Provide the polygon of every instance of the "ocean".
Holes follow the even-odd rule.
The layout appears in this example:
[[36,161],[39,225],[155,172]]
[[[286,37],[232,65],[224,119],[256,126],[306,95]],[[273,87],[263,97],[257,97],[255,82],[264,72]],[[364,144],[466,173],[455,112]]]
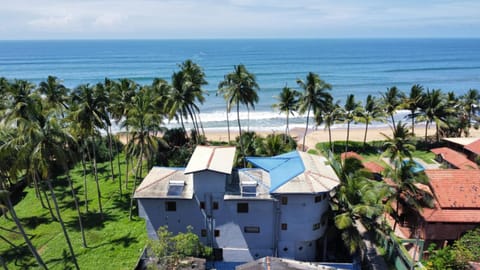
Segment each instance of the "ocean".
[[[106,77],[113,79],[130,78],[141,84],[150,84],[155,76],[169,81],[172,74],[184,60],[191,59],[204,69],[208,83],[204,88],[207,92],[205,102],[201,107],[201,119],[206,129],[226,129],[225,101],[215,94],[219,83],[227,73],[232,71],[234,65],[245,64],[248,70],[256,75],[259,86],[259,103],[248,113],[243,107],[241,117],[245,129],[260,130],[283,130],[285,126],[285,116],[273,110],[271,105],[277,102],[276,97],[285,85],[296,88],[296,78],[304,79],[308,72],[314,72],[333,86],[332,95],[343,103],[347,94],[354,93],[357,101],[364,101],[368,93],[379,97],[388,87],[395,86],[407,93],[411,86],[417,83],[431,89],[439,88],[446,92],[452,91],[460,95],[472,88],[480,89],[480,39],[233,39],[229,40],[79,40],[57,41],[0,41],[0,76],[9,79],[24,79],[38,83],[50,75],[58,76],[67,87],[73,88],[80,84],[101,82]],[[291,119],[291,128],[304,126],[305,117],[297,115]],[[232,112],[229,119],[236,127],[236,114]],[[167,127],[177,127],[179,123],[165,121]],[[400,112],[398,118],[404,117],[405,112]]]

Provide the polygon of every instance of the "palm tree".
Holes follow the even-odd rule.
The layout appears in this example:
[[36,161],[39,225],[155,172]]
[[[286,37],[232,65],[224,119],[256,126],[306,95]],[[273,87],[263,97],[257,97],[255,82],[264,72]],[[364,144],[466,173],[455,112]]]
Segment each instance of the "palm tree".
[[317,125],[323,124],[328,131],[329,137],[329,143],[330,151],[334,152],[334,145],[332,141],[331,127],[337,122],[341,120],[343,116],[342,114],[342,110],[340,106],[338,100],[335,104],[330,97],[323,108],[315,113],[314,118]]
[[427,90],[424,96],[423,101],[421,105],[421,113],[420,118],[426,120],[425,129],[425,143],[427,143],[427,137],[428,125],[434,121],[436,125],[436,134],[437,142],[439,142],[439,131],[440,127],[445,125],[445,118],[455,109],[447,106],[446,100],[440,89],[435,89],[433,90]]
[[469,89],[469,91],[463,96],[462,97],[462,104],[467,114],[467,119],[466,136],[468,137],[472,122],[472,119],[478,109],[479,105],[480,95],[477,89]]
[[383,205],[382,200],[390,191],[383,182],[378,182],[368,179],[366,171],[362,170],[363,166],[360,161],[354,158],[346,158],[342,164],[335,159],[330,151],[329,158],[329,162],[340,180],[340,185],[335,188],[334,193],[331,199],[331,207],[334,214],[334,220],[335,226],[341,231],[341,236],[344,244],[352,255],[356,253],[363,244],[362,236],[357,228],[358,223],[362,223],[370,226],[376,226],[376,218],[380,216],[383,212]]
[[407,116],[412,119],[412,133],[414,137],[415,135],[415,131],[414,133],[415,125],[415,119],[418,114],[417,111],[420,108],[423,101],[424,93],[423,94],[424,89],[423,86],[419,85],[420,84],[416,84],[412,86],[408,97],[405,97],[404,100],[405,108],[407,108],[410,112],[411,113]]
[[129,218],[132,218],[133,201],[134,201],[133,195],[136,189],[137,179],[141,179],[141,175],[143,171],[143,158],[146,157],[148,161],[152,159],[157,148],[158,138],[153,135],[152,131],[157,130],[162,122],[162,117],[158,112],[156,108],[156,103],[155,99],[158,98],[150,86],[143,86],[134,98],[133,101],[133,106],[129,113],[129,119],[123,124],[128,124],[132,129],[132,139],[127,146],[127,150],[131,156],[137,156],[137,162],[135,170],[134,185],[131,197]]
[[[234,71],[224,76],[224,80],[219,83],[219,91],[223,94],[226,99],[228,104],[227,109],[231,109],[232,105],[235,104],[237,113],[237,120],[239,131],[239,137],[242,138],[242,134],[240,118],[240,104],[243,104],[247,106],[254,108],[254,104],[258,102],[258,96],[257,91],[260,89],[256,81],[255,75],[249,72],[243,64],[234,67]],[[243,148],[242,140],[240,140],[241,151],[245,157],[245,152]]]
[[412,159],[412,153],[415,149],[415,147],[411,140],[412,136],[405,124],[400,121],[396,127],[392,129],[392,138],[382,133],[386,140],[383,146],[385,149],[384,155],[388,156],[391,163],[393,163],[397,168],[398,164],[395,161],[399,160],[403,161],[405,158]]
[[[99,212],[103,218],[103,210],[102,206],[100,184],[99,186],[96,158],[96,136],[98,136],[98,129],[104,127],[103,119],[105,119],[104,112],[105,105],[102,103],[107,102],[103,99],[97,99],[95,95],[95,89],[87,84],[83,84],[74,89],[72,100],[72,105],[71,120],[78,123],[82,133],[88,136],[92,141],[91,146],[92,150],[91,161],[93,163],[94,175],[96,184]],[[88,149],[88,141],[86,149],[88,154],[90,153]]]
[[363,111],[359,120],[365,123],[365,131],[363,143],[363,144],[365,148],[367,138],[367,134],[369,125],[372,121],[379,121],[383,120],[384,115],[383,110],[379,103],[377,99],[371,95],[368,95],[366,99],[365,105],[363,109]]
[[58,110],[63,118],[64,116],[64,111],[69,108],[67,104],[68,100],[69,89],[65,87],[57,77],[53,76],[48,76],[47,80],[39,83],[37,90],[40,94],[44,96],[45,105],[50,108],[54,110]]
[[304,92],[299,101],[299,110],[301,114],[307,112],[306,126],[305,131],[303,138],[303,151],[305,151],[305,141],[308,130],[309,119],[310,115],[310,111],[313,110],[314,114],[321,110],[321,108],[325,107],[329,100],[331,100],[331,95],[326,91],[331,90],[332,86],[321,79],[319,75],[312,72],[309,72],[306,77],[306,80],[297,79],[297,83],[304,91]]
[[30,251],[34,257],[40,267],[44,269],[48,269],[46,265],[36,249],[31,242],[23,227],[18,218],[15,211],[10,199],[10,194],[8,191],[4,190],[0,190],[0,199],[5,202],[8,209],[12,218],[21,234]]
[[344,119],[347,123],[347,135],[346,139],[345,152],[348,152],[349,137],[350,127],[351,122],[358,119],[362,112],[362,108],[359,102],[356,102],[353,94],[351,94],[347,96],[347,97],[345,105],[343,109]]
[[397,109],[400,107],[403,94],[402,94],[396,86],[395,86],[388,88],[386,92],[382,93],[383,105],[387,114],[390,116],[392,123],[393,129],[397,128],[396,127],[395,122],[394,115]]
[[[129,79],[124,79],[119,80],[114,86],[110,95],[110,100],[111,105],[110,110],[112,118],[115,120],[117,125],[123,121],[128,122],[128,114],[132,107],[132,101],[139,87],[137,83]],[[129,157],[127,151],[125,154],[126,171],[125,169],[125,188],[128,188],[129,176]],[[126,144],[130,143],[129,142],[129,128],[128,124],[123,125],[126,130]],[[118,165],[118,166],[120,170],[120,166]]]
[[285,86],[279,96],[277,97],[278,103],[274,104],[273,107],[278,109],[286,114],[286,118],[285,141],[289,133],[289,116],[290,114],[294,115],[294,113],[298,108],[298,98],[301,94],[299,92],[287,86]]

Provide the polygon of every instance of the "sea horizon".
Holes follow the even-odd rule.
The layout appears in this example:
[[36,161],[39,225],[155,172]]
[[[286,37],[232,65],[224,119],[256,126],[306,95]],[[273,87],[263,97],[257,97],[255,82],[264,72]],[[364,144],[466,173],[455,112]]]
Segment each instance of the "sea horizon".
[[[245,107],[241,109],[242,124],[254,130],[283,130],[285,126],[285,115],[273,110],[272,105],[283,87],[287,85],[298,90],[296,79],[304,79],[308,72],[315,72],[325,81],[333,85],[332,96],[342,104],[348,94],[355,94],[356,100],[364,102],[367,95],[379,96],[389,87],[396,86],[407,94],[413,84],[420,84],[429,89],[442,89],[445,93],[451,91],[460,96],[470,89],[480,87],[480,38],[289,38],[189,39],[77,39],[55,40],[0,40],[0,76],[9,79],[25,79],[37,84],[49,75],[57,76],[67,87],[72,88],[84,83],[94,84],[102,81],[107,77],[111,79],[129,78],[141,84],[150,84],[155,76],[169,81],[172,74],[184,60],[191,59],[203,68],[209,84],[204,87],[206,102],[200,106],[202,123],[206,129],[226,129],[225,101],[216,94],[217,87],[223,76],[233,70],[234,65],[244,64],[251,73],[255,74],[260,87],[258,104],[248,113]],[[306,117],[297,115],[291,118],[291,128],[304,126]],[[231,112],[229,116],[232,125],[236,125],[236,113]],[[166,123],[167,128],[179,126],[177,122]],[[402,120],[406,112],[400,112],[397,117]]]

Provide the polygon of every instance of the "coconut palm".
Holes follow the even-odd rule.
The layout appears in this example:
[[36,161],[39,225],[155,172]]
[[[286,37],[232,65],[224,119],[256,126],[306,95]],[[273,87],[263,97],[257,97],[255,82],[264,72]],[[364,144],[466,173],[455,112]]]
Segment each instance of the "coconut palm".
[[[228,104],[227,109],[228,109],[227,113],[231,110],[232,105],[236,104],[237,120],[239,131],[239,137],[242,138],[242,134],[240,116],[240,104],[253,107],[253,109],[258,100],[258,93],[259,87],[256,81],[255,75],[249,72],[244,65],[234,66],[234,71],[224,76],[224,80],[219,83],[219,90],[226,99]],[[240,141],[241,152],[245,155],[242,139]]]
[[148,161],[152,159],[157,148],[158,141],[157,137],[153,136],[153,130],[158,130],[160,125],[162,122],[162,116],[158,113],[155,99],[158,98],[152,88],[148,86],[143,86],[134,98],[132,108],[129,112],[128,120],[123,124],[128,124],[132,130],[132,139],[127,146],[127,150],[131,156],[137,157],[137,161],[135,170],[134,185],[132,192],[131,198],[129,218],[132,219],[133,199],[133,195],[136,189],[137,179],[141,179],[143,168],[143,158],[146,157]]
[[424,95],[423,101],[421,105],[421,115],[418,117],[425,120],[425,143],[427,143],[427,133],[429,124],[435,121],[436,129],[436,138],[438,143],[440,134],[439,131],[440,127],[445,126],[447,116],[453,112],[454,108],[448,106],[445,98],[440,89],[435,89],[433,90],[428,90]]
[[408,96],[405,96],[404,99],[403,104],[404,102],[404,107],[410,111],[410,112],[407,117],[411,118],[412,124],[412,133],[414,137],[415,135],[415,119],[418,114],[417,110],[419,110],[421,105],[423,101],[424,94],[424,90],[423,86],[419,84],[414,84],[411,88]]
[[340,180],[340,185],[335,188],[331,200],[331,206],[334,216],[334,221],[335,225],[341,232],[341,236],[344,244],[352,255],[355,253],[364,245],[362,237],[357,227],[359,222],[369,226],[377,226],[375,221],[383,212],[383,206],[382,199],[389,194],[390,190],[381,182],[374,181],[367,178],[367,173],[364,171],[361,162],[354,158],[346,158],[342,164],[334,159],[332,153],[329,154],[329,162]]
[[403,95],[400,91],[396,86],[395,86],[388,88],[386,92],[382,94],[383,107],[384,107],[386,113],[390,116],[393,128],[394,129],[396,128],[394,116],[395,113],[399,108],[402,102],[402,99]]
[[342,114],[342,110],[340,106],[338,100],[335,104],[330,97],[329,99],[322,108],[322,109],[316,112],[314,116],[315,121],[317,125],[323,124],[328,131],[329,137],[329,143],[330,151],[334,152],[334,145],[332,141],[331,131],[331,127],[336,123],[342,120],[343,115]]
[[305,140],[308,130],[309,119],[311,110],[315,114],[325,107],[329,100],[331,100],[331,96],[328,90],[331,90],[332,86],[321,79],[319,75],[312,72],[309,72],[306,77],[305,81],[297,78],[297,83],[304,91],[299,101],[299,112],[303,113],[307,112],[306,125],[305,132],[303,138],[303,151],[305,151]]
[[351,95],[348,95],[343,109],[343,117],[345,122],[347,122],[347,134],[346,139],[345,152],[348,152],[349,137],[350,127],[351,122],[354,121],[358,120],[362,112],[362,108],[359,102],[356,102],[353,94],[349,94]]
[[467,119],[466,136],[468,137],[470,132],[469,132],[472,123],[473,117],[478,109],[479,105],[480,95],[477,89],[470,89],[469,90],[466,94],[462,96],[461,101],[463,102],[461,102],[467,115]]
[[365,123],[365,131],[363,143],[363,144],[365,148],[367,138],[367,134],[369,125],[372,121],[382,121],[384,118],[383,108],[380,105],[377,99],[371,95],[368,95],[360,118],[359,117],[359,121]]
[[298,108],[298,99],[300,95],[301,94],[297,91],[287,86],[285,86],[279,96],[277,97],[278,103],[274,104],[272,108],[276,108],[281,112],[282,112],[286,114],[286,123],[285,136],[286,134],[285,141],[288,135],[289,137],[289,116],[294,114]]
[[64,113],[68,108],[68,99],[69,89],[65,87],[57,77],[53,76],[48,76],[47,80],[39,83],[37,90],[45,98],[43,98],[46,107],[55,110],[59,111],[62,117],[64,117]]
[[0,190],[0,200],[5,202],[6,205],[9,211],[11,216],[22,236],[30,251],[34,257],[38,264],[42,269],[48,269],[46,265],[36,249],[31,242],[30,239],[26,233],[16,214],[15,210],[12,203],[10,199],[10,194],[8,191],[4,190]]
[[86,83],[75,88],[72,97],[72,102],[71,121],[78,123],[82,133],[91,139],[91,152],[88,149],[88,141],[86,145],[87,154],[91,153],[91,158],[90,159],[93,164],[94,176],[96,185],[99,211],[103,219],[103,212],[100,187],[98,177],[96,155],[96,138],[98,135],[98,130],[104,127],[104,109],[106,100],[99,98],[98,100],[95,95],[95,88],[90,86]]
[[392,137],[386,135],[382,133],[386,140],[383,146],[385,149],[384,155],[388,156],[390,162],[396,166],[398,165],[395,161],[400,160],[402,161],[407,158],[412,159],[412,153],[415,149],[415,145],[411,142],[412,136],[405,124],[400,121],[394,129],[392,126]]
[[[111,105],[109,109],[112,117],[116,122],[117,125],[121,125],[122,121],[128,122],[128,113],[132,106],[132,100],[139,88],[138,84],[133,81],[129,79],[123,78],[114,84],[112,91],[110,95],[110,101]],[[125,161],[126,165],[125,178],[125,188],[128,188],[129,176],[129,165],[130,165],[128,153],[125,153]],[[129,128],[128,123],[124,125],[126,132],[126,144],[130,143],[129,142]],[[121,167],[118,165],[119,169]]]

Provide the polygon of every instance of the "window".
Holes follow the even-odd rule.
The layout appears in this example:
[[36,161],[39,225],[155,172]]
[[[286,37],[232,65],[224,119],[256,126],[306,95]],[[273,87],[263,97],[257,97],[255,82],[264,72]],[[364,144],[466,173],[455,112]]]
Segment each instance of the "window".
[[247,197],[254,197],[256,196],[256,192],[257,182],[255,181],[243,181],[241,182],[242,196]]
[[176,211],[176,202],[174,201],[166,201],[165,203],[166,211],[172,211],[172,212]]
[[281,226],[281,230],[287,230],[288,228],[288,224],[286,223],[282,223]]
[[216,237],[220,237],[220,231],[218,230],[214,230],[214,236]]
[[185,184],[185,181],[171,180],[169,182],[169,187],[167,192],[167,196],[181,196],[183,192]]
[[217,202],[213,202],[213,204],[212,208],[215,210],[219,209],[219,203]]
[[244,232],[247,233],[260,233],[260,228],[257,226],[245,226],[244,228]]
[[317,195],[316,197],[315,195],[315,203],[321,202],[322,200],[322,196],[321,195]]
[[288,197],[281,197],[281,201],[282,205],[287,205],[288,203]]
[[313,226],[313,230],[317,230],[320,229],[320,223],[315,223]]
[[201,237],[206,237],[207,235],[207,230],[206,229],[202,229],[201,232]]
[[200,209],[205,209],[205,202],[201,201],[200,204]]
[[322,199],[326,199],[327,195],[327,193],[325,193],[322,195]]
[[240,213],[247,213],[249,212],[249,208],[248,203],[238,203],[237,206],[237,212]]

